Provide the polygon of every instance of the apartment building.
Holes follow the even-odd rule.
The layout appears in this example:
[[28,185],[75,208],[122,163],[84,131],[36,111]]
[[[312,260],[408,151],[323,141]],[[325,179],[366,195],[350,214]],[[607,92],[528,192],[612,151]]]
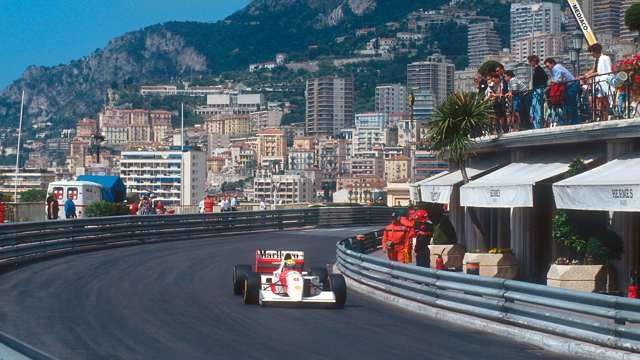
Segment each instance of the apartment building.
[[221,114],[248,114],[261,111],[267,109],[267,102],[264,94],[249,94],[226,93],[222,94],[215,94],[207,95],[207,101],[206,105],[197,107],[195,111],[197,115],[209,116]]
[[207,185],[207,157],[204,152],[193,149],[182,151],[176,148],[168,150],[148,151],[126,151],[121,153],[120,168],[120,174],[127,188],[127,193],[134,193],[141,197],[152,193],[157,200],[161,201],[167,206],[196,206],[204,196]]
[[468,29],[468,50],[469,66],[476,67],[483,63],[486,57],[492,54],[495,54],[501,50],[501,44],[500,39],[494,27],[495,25],[493,21],[488,21],[469,24]]
[[120,109],[108,108],[98,114],[98,122],[100,126],[100,132],[105,138],[106,143],[112,145],[165,145],[169,143],[170,135],[173,131],[171,122],[173,115],[170,111],[158,110],[128,109]]
[[548,57],[555,57],[565,53],[565,36],[559,33],[555,34],[551,33],[536,32],[531,36],[513,40],[511,43],[511,55],[513,63],[527,63],[527,57],[530,55],[537,55],[540,59],[544,59]]
[[259,171],[253,181],[253,197],[255,201],[266,201],[279,204],[303,203],[313,201],[315,194],[315,190],[313,184],[313,179],[300,173],[295,173],[280,175],[271,175],[271,173],[264,171]]
[[353,110],[354,98],[354,93],[353,80],[348,78],[330,77],[321,77],[307,80],[305,93],[306,103],[306,115],[305,113],[306,133],[309,135],[324,135],[333,136],[338,134],[344,128],[352,125],[354,114]]
[[454,91],[454,78],[455,66],[447,60],[444,56],[436,54],[427,58],[425,61],[411,63],[407,67],[407,86],[411,91],[420,90],[427,90],[431,91],[435,98],[435,104],[437,105],[443,102],[446,97]]
[[248,114],[217,114],[206,119],[205,124],[206,130],[208,134],[214,134],[227,135],[231,137],[239,137],[248,135],[251,131],[251,116]]
[[375,113],[384,113],[388,115],[395,113],[406,113],[408,108],[407,101],[408,94],[406,86],[399,84],[390,84],[386,85],[381,85],[376,87],[375,92]]
[[384,179],[389,183],[402,183],[406,182],[410,180],[410,158],[406,156],[396,156],[385,160],[384,163]]
[[56,176],[54,172],[47,169],[39,168],[19,168],[17,175],[15,167],[9,166],[2,166],[0,169],[0,193],[7,194],[13,194],[17,188],[18,198],[20,198],[20,194],[28,190],[47,190],[48,184],[54,181]]
[[261,130],[271,128],[279,128],[283,117],[283,112],[279,110],[266,110],[264,111],[254,112],[250,114],[250,129],[251,133],[255,133]]
[[288,158],[286,137],[284,132],[278,129],[267,129],[257,132],[257,149],[256,154],[259,167],[270,167],[275,170],[280,171],[285,170]]
[[511,41],[525,37],[531,37],[535,32],[539,32],[556,34],[561,32],[562,16],[561,7],[559,3],[545,2],[541,2],[533,0],[522,0],[512,2],[510,11],[511,19]]
[[362,113],[360,114],[356,114],[355,125],[355,129],[353,133],[353,151],[360,152],[373,151],[374,146],[386,143],[386,135],[388,124],[388,115],[385,113]]

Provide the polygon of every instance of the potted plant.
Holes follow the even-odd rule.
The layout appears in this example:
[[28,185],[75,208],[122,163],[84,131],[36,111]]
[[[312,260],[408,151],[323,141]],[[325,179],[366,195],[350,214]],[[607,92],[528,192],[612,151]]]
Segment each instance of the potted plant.
[[618,61],[615,66],[615,71],[620,72],[625,72],[628,77],[628,82],[631,94],[632,101],[637,101],[640,96],[640,54],[637,54],[631,57],[625,58]]
[[441,204],[433,203],[419,203],[418,208],[427,211],[429,218],[433,225],[433,235],[429,244],[430,260],[430,266],[435,269],[437,257],[442,257],[445,269],[454,269],[458,270],[462,269],[462,262],[465,251],[464,246],[457,244],[457,236],[454,228],[444,208]]
[[[596,211],[558,210],[553,220],[553,240],[560,245],[561,256],[557,258],[551,266],[547,274],[547,285],[557,287],[593,292],[611,291],[612,277],[613,273],[610,269],[609,262],[614,259],[619,259],[622,252],[622,240],[610,227],[607,212]],[[587,170],[585,165],[579,157],[570,164],[570,170],[566,175],[573,176]]]
[[478,264],[475,266],[479,266],[479,275],[484,276],[496,277],[506,279],[515,279],[517,275],[518,269],[517,261],[511,249],[507,248],[493,248],[486,252],[482,252],[479,250],[472,252],[467,252],[464,257],[464,271],[467,272],[467,264]]

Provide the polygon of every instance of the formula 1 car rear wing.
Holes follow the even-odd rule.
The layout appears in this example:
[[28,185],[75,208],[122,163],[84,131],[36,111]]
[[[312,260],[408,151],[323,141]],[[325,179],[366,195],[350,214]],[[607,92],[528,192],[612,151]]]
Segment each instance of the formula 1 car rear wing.
[[255,271],[259,273],[272,273],[278,269],[283,259],[290,258],[295,261],[296,265],[304,266],[304,251],[278,250],[263,250],[257,249],[256,254]]

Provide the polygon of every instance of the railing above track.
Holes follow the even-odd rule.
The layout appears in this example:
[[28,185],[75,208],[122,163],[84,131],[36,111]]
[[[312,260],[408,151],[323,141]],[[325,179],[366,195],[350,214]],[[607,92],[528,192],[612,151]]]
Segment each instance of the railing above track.
[[378,240],[369,241],[369,246],[360,252],[354,238],[341,240],[337,246],[337,266],[346,276],[367,286],[404,298],[428,305],[559,336],[632,352],[640,352],[640,300],[556,288],[518,281],[478,276],[418,267],[399,263],[366,254],[376,248],[382,231],[365,235]]
[[176,240],[185,240],[208,237],[216,234],[237,233],[265,230],[274,230],[310,226],[324,226],[328,227],[358,225],[381,224],[388,220],[393,209],[384,207],[361,207],[357,208],[314,208],[266,211],[229,212],[208,214],[131,216],[100,218],[88,218],[73,220],[4,224],[0,226],[0,265],[12,264],[36,258],[108,247]]

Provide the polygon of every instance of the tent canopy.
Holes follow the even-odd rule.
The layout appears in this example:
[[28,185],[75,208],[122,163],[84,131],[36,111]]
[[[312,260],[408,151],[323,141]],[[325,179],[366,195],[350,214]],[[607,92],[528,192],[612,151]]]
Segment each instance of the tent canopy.
[[[539,182],[563,174],[569,170],[569,164],[576,157],[565,154],[556,154],[532,159],[522,162],[514,162],[500,169],[479,178],[461,187],[461,206],[500,208],[533,207],[533,186]],[[590,156],[581,158],[591,159],[594,157]]]
[[[456,170],[436,175],[419,183],[422,201],[444,204],[449,205],[454,186],[460,184],[464,181],[461,170]],[[467,174],[470,179],[475,178],[499,166],[499,162],[493,161],[486,161],[466,167]]]
[[126,198],[126,188],[122,180],[119,176],[101,176],[87,175],[78,176],[78,181],[86,181],[96,183],[102,186],[102,199],[106,201],[119,203],[124,201]]
[[640,154],[635,154],[613,160],[593,169],[554,184],[553,188],[554,196],[557,208],[564,209],[589,210],[616,211],[640,211]]

